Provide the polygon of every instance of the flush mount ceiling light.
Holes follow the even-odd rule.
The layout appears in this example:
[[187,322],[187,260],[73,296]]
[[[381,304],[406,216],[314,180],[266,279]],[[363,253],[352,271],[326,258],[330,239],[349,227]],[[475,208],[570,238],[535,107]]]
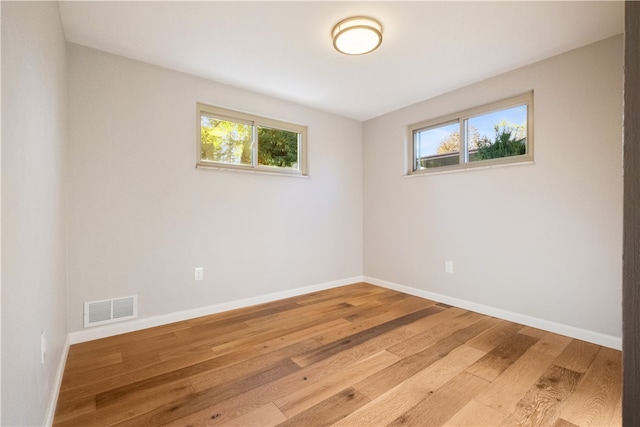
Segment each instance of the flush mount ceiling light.
[[336,24],[332,31],[333,45],[335,49],[342,53],[350,55],[359,55],[368,53],[379,47],[382,41],[382,26],[378,21],[372,18],[361,16],[356,16],[345,19]]

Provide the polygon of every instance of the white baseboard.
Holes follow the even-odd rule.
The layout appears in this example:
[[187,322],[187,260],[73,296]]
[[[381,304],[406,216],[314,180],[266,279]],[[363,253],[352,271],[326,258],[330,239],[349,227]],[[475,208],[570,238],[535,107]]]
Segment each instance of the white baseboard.
[[283,291],[237,300],[161,315],[137,319],[109,325],[95,327],[70,333],[69,338],[70,345],[116,335],[163,325],[240,308],[319,291],[364,281],[362,275],[354,277]]
[[[439,302],[495,317],[567,336],[618,350],[622,350],[622,338],[554,322],[469,301],[407,286],[367,276],[356,276],[354,277],[278,292],[172,313],[133,320],[116,324],[102,326],[70,333],[66,351],[69,345],[107,337],[217,313],[328,289],[364,281],[368,283]],[[57,380],[61,380],[62,370],[59,374]]]
[[622,350],[622,338],[579,328],[542,319],[497,308],[457,298],[439,294],[367,276],[364,276],[362,281],[408,294],[450,305],[479,313],[533,327],[611,348],[618,350]]
[[43,424],[43,426],[50,427],[53,423],[62,380],[70,345],[70,341],[69,336],[67,336],[58,365],[50,398],[47,410]]

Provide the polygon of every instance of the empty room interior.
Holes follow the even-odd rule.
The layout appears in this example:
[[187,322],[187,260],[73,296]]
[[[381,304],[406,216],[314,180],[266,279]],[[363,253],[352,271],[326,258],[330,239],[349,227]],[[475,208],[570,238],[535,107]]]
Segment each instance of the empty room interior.
[[623,165],[625,109],[625,11],[634,8],[618,1],[586,2],[243,2],[20,2],[2,1],[1,299],[1,425],[185,425],[472,425],[615,426],[631,415],[623,391],[623,250],[626,197]]

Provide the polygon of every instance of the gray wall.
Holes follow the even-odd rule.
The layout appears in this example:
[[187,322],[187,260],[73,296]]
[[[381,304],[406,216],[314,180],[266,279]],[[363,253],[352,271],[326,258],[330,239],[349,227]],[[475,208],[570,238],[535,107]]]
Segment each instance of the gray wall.
[[[621,159],[622,99],[622,36],[617,36],[487,80],[365,122],[364,131],[364,276],[456,299],[511,312],[559,325],[566,325],[604,335],[609,341],[620,342],[621,329],[622,165]],[[505,98],[534,89],[535,164],[405,178],[406,127],[410,124]],[[454,274],[444,273],[444,260],[454,261]]]
[[[69,212],[69,331],[81,331],[83,302],[135,294],[139,295],[139,317],[146,318],[360,276],[362,272],[362,123],[309,108],[76,45],[68,45],[71,88],[69,94],[70,135]],[[195,169],[197,146],[196,105],[198,101],[308,126],[308,154],[309,178]],[[204,267],[204,282],[193,282],[193,268]]]
[[[67,165],[66,152],[67,94],[65,41],[59,17],[58,6],[56,2],[2,2],[2,271],[2,425],[41,425],[45,420],[67,334],[66,315],[66,245]],[[42,329],[46,331],[47,349],[46,361],[41,365],[40,338]]]

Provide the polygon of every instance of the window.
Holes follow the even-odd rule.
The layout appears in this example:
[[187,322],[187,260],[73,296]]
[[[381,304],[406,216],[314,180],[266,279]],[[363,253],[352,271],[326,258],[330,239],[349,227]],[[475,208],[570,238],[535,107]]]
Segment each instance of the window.
[[280,173],[296,175],[306,175],[306,127],[302,126],[197,103],[199,133],[197,167],[246,170],[273,173]]
[[433,120],[422,122],[409,126],[411,153],[409,173],[415,174],[446,170],[464,169],[482,166],[520,162],[533,160],[532,116],[533,92]]

